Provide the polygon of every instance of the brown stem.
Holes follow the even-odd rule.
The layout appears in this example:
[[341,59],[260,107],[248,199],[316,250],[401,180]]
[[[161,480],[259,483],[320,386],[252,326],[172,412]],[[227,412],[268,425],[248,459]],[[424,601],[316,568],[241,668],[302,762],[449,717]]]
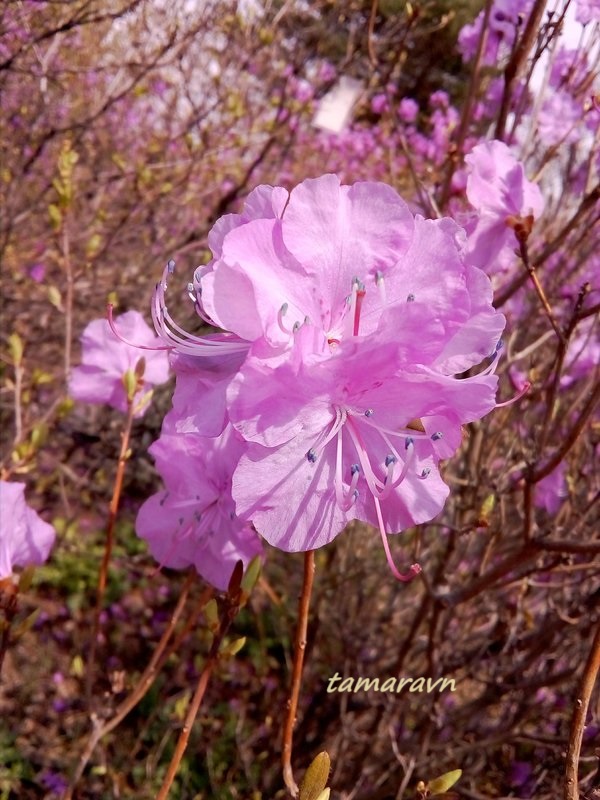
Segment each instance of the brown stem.
[[178,739],[177,744],[166,774],[155,800],[166,800],[186,749],[194,722],[200,707],[212,673],[219,660],[219,650],[229,628],[239,609],[239,605],[227,598],[228,607],[224,613],[218,630],[214,637],[207,660],[200,675],[196,689],[185,718],[183,726]]
[[65,321],[65,336],[64,361],[65,381],[69,379],[71,364],[72,338],[73,305],[74,299],[74,282],[73,269],[70,252],[70,241],[68,229],[68,220],[65,220],[62,230],[62,254],[65,272],[66,282]]
[[481,31],[471,73],[468,91],[462,110],[458,131],[455,142],[455,152],[449,156],[448,167],[439,203],[440,208],[444,208],[448,199],[453,175],[458,162],[462,157],[462,151],[471,116],[472,107],[477,93],[483,55],[488,38],[489,22],[493,0],[486,0]]
[[10,643],[10,636],[11,626],[17,611],[18,588],[12,582],[10,578],[6,580],[6,590],[0,584],[0,609],[3,613],[3,623],[2,632],[0,638],[0,681],[4,659]]
[[532,283],[555,333],[561,343],[564,341],[564,336],[555,318],[554,314],[537,275],[535,265],[530,262],[527,241],[527,234],[521,235],[516,231],[519,244],[520,256],[526,268]]
[[534,471],[531,477],[531,482],[536,483],[540,481],[552,472],[565,457],[583,431],[596,406],[600,400],[600,380],[596,384],[578,418],[571,429],[568,434],[564,436],[561,446],[557,450],[547,461]]
[[[177,604],[150,661],[130,694],[120,703],[113,716],[103,724],[96,724],[81,755],[75,772],[62,800],[71,800],[74,789],[81,777],[97,745],[103,737],[116,728],[122,721],[144,697],[154,682],[160,668],[170,654],[178,649],[176,641],[167,651],[166,648],[182,613],[195,577],[195,573],[191,572],[186,579]],[[204,606],[212,595],[212,589],[208,588],[202,594],[201,600]],[[200,609],[195,608],[192,616],[195,620]]]
[[308,618],[315,568],[314,551],[310,550],[304,553],[304,570],[302,591],[300,599],[295,645],[291,690],[283,732],[282,763],[284,781],[291,795],[296,798],[298,792],[298,788],[294,780],[291,763],[293,731],[296,719],[304,658],[307,640]]
[[494,138],[502,140],[505,134],[505,129],[511,100],[513,84],[518,77],[523,67],[538,31],[540,22],[546,5],[546,0],[536,0],[522,35],[514,50],[504,72],[504,88],[499,115],[495,131]]
[[598,624],[592,645],[584,670],[578,690],[572,719],[566,759],[564,794],[564,800],[579,800],[578,777],[578,769],[581,747],[587,712],[591,696],[600,666],[600,624]]
[[134,398],[128,398],[128,409],[125,424],[121,436],[121,445],[112,497],[110,503],[104,553],[98,576],[93,628],[87,667],[86,690],[88,705],[91,701],[91,697],[97,641],[100,630],[100,621],[107,581],[108,572],[114,541],[114,533],[127,460],[135,406]]

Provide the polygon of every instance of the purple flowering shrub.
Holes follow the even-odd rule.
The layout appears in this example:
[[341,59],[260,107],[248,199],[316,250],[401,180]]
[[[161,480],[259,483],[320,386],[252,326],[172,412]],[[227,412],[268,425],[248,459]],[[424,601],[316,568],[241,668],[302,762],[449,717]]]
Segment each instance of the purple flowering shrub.
[[[598,621],[600,348],[598,2],[492,2],[480,11],[469,4],[327,2],[272,4],[253,2],[142,4],[129,0],[59,3],[22,1],[3,5],[0,71],[2,141],[0,245],[6,289],[0,408],[3,442],[0,466],[0,711],[0,794],[13,798],[161,797],[180,729],[191,733],[169,797],[284,797],[279,760],[289,686],[298,661],[293,636],[309,551],[317,564],[291,759],[298,778],[319,750],[331,755],[330,796],[425,798],[442,774],[461,769],[458,797],[594,797],[599,719],[592,670]],[[204,687],[197,724],[187,724],[196,686]],[[423,680],[397,691],[381,690],[386,679]],[[454,680],[454,690],[427,692],[427,680]],[[356,689],[356,678],[379,679],[378,688]],[[582,705],[584,674],[592,694]]]

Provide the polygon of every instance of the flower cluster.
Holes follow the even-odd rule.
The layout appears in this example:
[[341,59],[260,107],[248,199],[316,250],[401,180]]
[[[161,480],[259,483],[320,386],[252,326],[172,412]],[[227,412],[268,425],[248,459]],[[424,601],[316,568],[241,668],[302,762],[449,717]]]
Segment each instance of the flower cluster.
[[[168,491],[148,500],[138,517],[138,530],[164,564],[179,566],[200,560],[198,546],[204,554],[205,578],[222,583],[213,555],[236,543],[241,549],[250,524],[271,544],[286,551],[302,551],[327,545],[353,519],[378,527],[391,569],[400,580],[418,573],[416,564],[402,574],[393,563],[386,536],[432,519],[442,508],[449,490],[440,476],[439,463],[453,454],[461,443],[462,426],[487,414],[496,404],[497,379],[494,373],[505,318],[491,306],[492,285],[484,273],[466,260],[466,233],[451,219],[428,220],[412,214],[405,202],[387,184],[364,182],[344,186],[334,174],[302,182],[290,193],[280,187],[260,186],[249,195],[241,214],[229,214],[218,221],[208,237],[213,259],[197,270],[188,288],[200,318],[222,332],[201,337],[185,333],[171,318],[166,305],[167,281],[175,266],[170,262],[155,294],[153,315],[157,331],[174,352],[176,383],[173,404],[154,454]],[[213,545],[209,535],[219,519],[221,544]],[[477,373],[459,377],[487,359],[486,365]]]

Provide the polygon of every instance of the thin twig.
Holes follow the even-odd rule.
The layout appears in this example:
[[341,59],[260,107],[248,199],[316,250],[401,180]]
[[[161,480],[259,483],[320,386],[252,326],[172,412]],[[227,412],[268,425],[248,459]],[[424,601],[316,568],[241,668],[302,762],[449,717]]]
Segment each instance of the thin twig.
[[309,608],[315,570],[314,551],[310,550],[304,553],[304,568],[302,592],[300,599],[295,645],[291,690],[283,732],[282,763],[284,781],[291,795],[296,798],[298,792],[298,788],[294,780],[291,762],[292,752],[293,731],[296,718],[302,674],[304,655],[306,649]]
[[578,769],[581,747],[587,712],[591,696],[600,666],[600,624],[598,624],[590,652],[584,670],[578,690],[572,720],[566,759],[564,793],[564,800],[579,800],[578,775]]
[[127,399],[128,407],[124,428],[121,435],[121,445],[114,486],[109,511],[104,553],[98,576],[93,628],[87,667],[86,694],[89,706],[91,698],[97,641],[100,629],[100,621],[107,581],[108,570],[113,548],[115,527],[129,449],[129,444],[135,408],[135,401],[132,397]]
[[199,678],[198,683],[184,721],[170,764],[160,789],[155,800],[166,800],[184,754],[187,747],[191,731],[208,685],[212,673],[219,661],[219,652],[224,639],[233,621],[239,610],[239,598],[232,598],[228,596],[225,600],[226,604],[218,630],[214,635],[213,641],[205,664]]
[[471,112],[477,92],[483,56],[487,42],[489,30],[489,21],[493,0],[486,0],[482,25],[470,78],[468,92],[462,107],[461,117],[455,142],[454,152],[450,154],[447,171],[439,202],[440,208],[444,208],[447,202],[452,180],[458,161],[462,159],[462,152],[469,124],[472,120]]
[[[81,755],[75,772],[62,800],[71,800],[74,789],[81,777],[97,745],[103,737],[116,728],[121,722],[143,698],[151,687],[162,665],[171,653],[177,650],[177,642],[166,651],[167,645],[172,636],[176,626],[183,611],[196,573],[190,572],[185,582],[176,606],[149,663],[131,692],[119,705],[112,717],[103,724],[96,724]],[[212,589],[209,588],[203,592],[202,597],[205,605],[212,595]],[[199,609],[195,608],[192,617],[196,620]]]
[[539,29],[540,23],[546,4],[546,0],[536,0],[533,7],[522,35],[515,48],[504,72],[504,88],[499,115],[495,131],[494,138],[504,140],[505,128],[511,101],[513,84],[521,72]]

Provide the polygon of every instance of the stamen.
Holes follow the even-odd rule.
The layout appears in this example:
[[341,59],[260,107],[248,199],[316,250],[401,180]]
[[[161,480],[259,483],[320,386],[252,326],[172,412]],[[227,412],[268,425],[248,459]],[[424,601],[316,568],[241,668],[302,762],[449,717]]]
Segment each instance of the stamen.
[[120,341],[129,346],[144,350],[155,351],[163,351],[167,350],[169,351],[175,349],[171,346],[162,346],[158,345],[154,346],[142,345],[131,342],[123,337],[117,330],[113,316],[113,304],[107,304],[107,319],[111,330]]
[[344,493],[342,481],[343,463],[343,428],[339,427],[337,434],[336,463],[335,480],[336,502],[342,511],[347,512],[354,504],[358,496],[357,485],[360,475],[360,466],[355,464],[351,466],[351,482],[346,497]]
[[282,332],[289,335],[291,331],[283,325],[283,318],[286,314],[288,310],[288,304],[284,303],[279,310],[277,318],[278,325]]
[[393,560],[388,542],[382,515],[380,501],[376,498],[374,498],[380,533],[386,557],[387,562],[394,577],[401,582],[409,582],[422,571],[419,564],[412,564],[407,573],[400,573]]
[[502,408],[511,405],[519,400],[528,392],[531,387],[531,383],[527,380],[522,387],[516,395],[509,399],[503,402],[496,404],[495,408]]

